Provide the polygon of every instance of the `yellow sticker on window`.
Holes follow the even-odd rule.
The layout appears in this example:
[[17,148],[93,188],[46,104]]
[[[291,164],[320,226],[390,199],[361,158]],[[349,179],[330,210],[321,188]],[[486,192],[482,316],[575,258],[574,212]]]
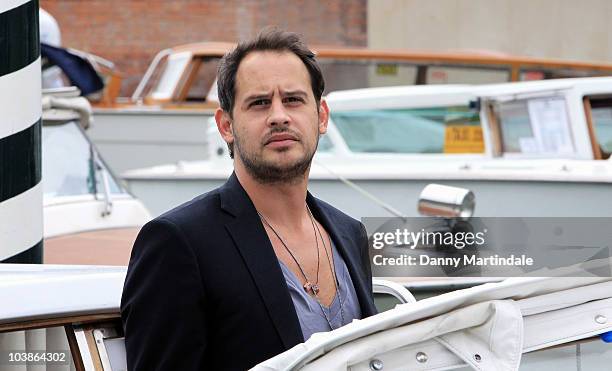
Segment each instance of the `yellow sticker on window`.
[[484,153],[484,143],[482,129],[480,126],[454,125],[448,125],[445,130],[444,153]]
[[380,63],[376,65],[376,73],[379,75],[390,75],[394,76],[398,74],[398,64]]

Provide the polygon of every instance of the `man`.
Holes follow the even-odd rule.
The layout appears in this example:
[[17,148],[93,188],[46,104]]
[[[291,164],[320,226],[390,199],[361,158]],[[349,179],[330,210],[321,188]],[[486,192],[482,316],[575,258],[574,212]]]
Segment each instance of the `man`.
[[124,288],[121,309],[125,331],[128,367],[132,370],[242,370],[247,369],[304,341],[314,332],[330,330],[375,313],[365,230],[360,223],[307,193],[308,172],[321,134],[326,133],[329,111],[321,97],[324,87],[322,75],[313,55],[295,34],[269,29],[253,40],[240,44],[220,61],[218,80],[220,106],[215,115],[219,132],[228,145],[235,170],[225,185],[160,216],[143,227],[134,245]]

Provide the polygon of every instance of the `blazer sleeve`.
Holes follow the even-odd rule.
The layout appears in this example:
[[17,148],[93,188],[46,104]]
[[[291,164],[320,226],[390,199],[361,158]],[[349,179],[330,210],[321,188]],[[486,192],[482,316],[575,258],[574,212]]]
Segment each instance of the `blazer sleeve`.
[[205,354],[207,344],[205,314],[205,300],[201,277],[195,255],[177,226],[170,221],[162,219],[157,219],[143,226],[134,244],[121,299],[121,315],[124,329],[128,369],[134,371],[149,370],[205,370]]

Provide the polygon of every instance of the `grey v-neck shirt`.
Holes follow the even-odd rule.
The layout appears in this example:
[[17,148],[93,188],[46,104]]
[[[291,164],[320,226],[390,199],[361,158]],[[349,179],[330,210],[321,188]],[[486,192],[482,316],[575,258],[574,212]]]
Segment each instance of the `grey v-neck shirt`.
[[[303,288],[301,283],[292,271],[279,259],[280,265],[299,320],[304,339],[304,341],[308,340],[313,333],[331,331],[327,318],[334,329],[350,323],[354,319],[362,319],[362,314],[354,287],[346,265],[332,241],[332,253],[337,274],[338,288],[336,295],[329,307],[321,306],[316,299],[308,294]],[[321,258],[321,264],[327,264],[327,259],[324,254]]]

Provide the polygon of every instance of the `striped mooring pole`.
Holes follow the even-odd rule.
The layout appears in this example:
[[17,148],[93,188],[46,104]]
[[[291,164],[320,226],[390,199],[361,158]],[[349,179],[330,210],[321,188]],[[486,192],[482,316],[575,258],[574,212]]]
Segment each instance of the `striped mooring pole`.
[[39,0],[0,0],[0,263],[42,263],[43,253],[43,222],[41,168],[41,69],[39,27]]

